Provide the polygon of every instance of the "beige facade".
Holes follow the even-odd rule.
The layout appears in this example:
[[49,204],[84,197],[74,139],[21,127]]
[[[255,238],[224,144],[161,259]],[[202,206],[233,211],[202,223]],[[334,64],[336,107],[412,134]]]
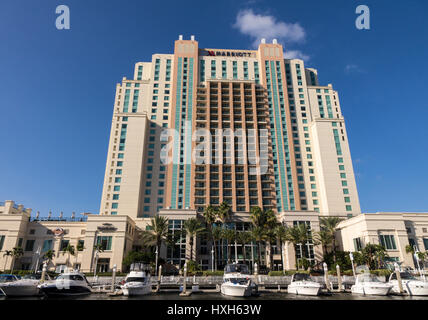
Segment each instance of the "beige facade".
[[345,251],[358,251],[368,243],[375,244],[382,244],[386,249],[391,261],[396,261],[401,263],[405,266],[414,267],[414,260],[411,254],[406,253],[406,246],[410,244],[416,247],[420,251],[428,251],[428,213],[397,213],[380,212],[363,214],[344,221],[339,224],[339,230],[337,233],[341,249]]

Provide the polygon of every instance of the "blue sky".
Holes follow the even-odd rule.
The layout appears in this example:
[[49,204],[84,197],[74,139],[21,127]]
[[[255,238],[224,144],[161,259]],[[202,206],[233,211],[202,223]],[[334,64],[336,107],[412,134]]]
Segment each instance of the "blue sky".
[[[251,48],[260,34],[236,24],[239,14],[252,14],[263,18],[258,20],[269,38],[272,34],[271,23],[285,51],[306,58],[306,66],[318,68],[321,84],[332,83],[339,92],[343,111],[346,121],[362,210],[366,212],[383,211],[428,211],[428,171],[426,165],[428,154],[427,100],[425,96],[428,66],[427,21],[428,3],[422,0],[396,1],[287,1],[145,1],[137,0],[105,1],[49,0],[39,1],[3,0],[0,5],[0,124],[0,200],[14,200],[45,215],[51,209],[56,216],[60,210],[69,215],[72,211],[97,213],[99,209],[116,84],[125,76],[131,79],[134,62],[150,61],[152,53],[172,53],[174,40],[182,33],[187,40],[194,33],[201,47],[218,48]],[[358,4],[368,5],[371,11],[371,30],[362,31],[355,28],[355,10]],[[55,7],[61,4],[69,5],[71,15],[71,30],[55,29]]]

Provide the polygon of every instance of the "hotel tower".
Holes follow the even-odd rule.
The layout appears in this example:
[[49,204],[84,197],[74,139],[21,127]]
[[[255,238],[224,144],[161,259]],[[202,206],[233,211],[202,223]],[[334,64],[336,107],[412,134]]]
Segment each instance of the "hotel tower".
[[[161,210],[195,210],[201,213],[207,205],[217,206],[224,201],[230,204],[234,213],[248,213],[253,206],[274,210],[278,214],[298,212],[317,212],[323,216],[354,216],[361,213],[344,119],[341,111],[338,93],[329,85],[319,85],[317,70],[305,67],[303,61],[298,59],[284,59],[284,48],[274,40],[272,44],[262,40],[257,50],[245,50],[200,48],[193,35],[189,41],[180,36],[175,42],[173,54],[153,54],[151,62],[136,62],[133,80],[123,78],[122,83],[117,85],[100,211],[101,215],[126,215],[132,218],[152,217]],[[166,129],[172,129],[173,135],[166,135]]]
[[[338,225],[337,240],[339,250],[359,251],[368,243],[381,244],[387,249],[390,263],[402,262],[404,266],[413,266],[412,256],[406,253],[407,244],[428,251],[428,213],[388,213],[361,214],[345,123],[341,110],[338,94],[331,85],[320,85],[317,70],[304,67],[304,61],[297,59],[284,59],[284,48],[275,40],[269,44],[262,40],[257,50],[215,49],[199,47],[193,36],[188,41],[179,36],[172,54],[154,54],[150,62],[136,62],[133,79],[124,79],[117,85],[100,210],[99,214],[73,215],[67,218],[62,215],[42,217],[10,200],[0,203],[0,252],[22,246],[25,254],[16,261],[0,254],[0,268],[9,271],[12,265],[23,270],[41,269],[41,256],[50,249],[56,253],[47,268],[59,272],[70,264],[85,272],[108,272],[117,264],[118,270],[125,270],[124,257],[132,251],[138,251],[146,245],[140,236],[143,230],[150,229],[151,217],[158,215],[168,218],[168,233],[177,235],[176,242],[161,246],[159,256],[177,268],[192,258],[205,270],[223,267],[228,260],[250,263],[252,269],[260,250],[272,251],[263,255],[260,264],[275,270],[295,269],[297,261],[303,257],[315,266],[323,261],[323,248],[311,240],[299,245],[273,243],[264,249],[253,242],[242,245],[222,239],[212,246],[206,235],[199,235],[194,242],[182,232],[185,220],[196,217],[209,205],[217,206],[223,202],[230,203],[233,213],[226,226],[239,232],[251,229],[250,209],[254,206],[273,210],[281,223],[289,227],[304,223],[313,232],[320,231],[320,216],[335,216],[346,218]],[[69,244],[79,248],[71,261],[62,252]],[[94,249],[95,243],[102,247],[101,253]],[[229,251],[232,259],[224,254]]]

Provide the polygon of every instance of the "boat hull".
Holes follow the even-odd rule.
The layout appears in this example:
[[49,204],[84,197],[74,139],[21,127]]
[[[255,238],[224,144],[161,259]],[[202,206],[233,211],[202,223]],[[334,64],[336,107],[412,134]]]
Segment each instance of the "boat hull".
[[[428,296],[428,286],[426,285],[422,285],[403,283],[403,289],[406,294],[413,296]],[[399,294],[400,292],[398,285],[399,284],[393,284],[393,286],[390,293]]]
[[308,286],[295,286],[292,285],[288,286],[287,292],[291,294],[302,295],[314,296],[318,296],[320,292],[321,288],[322,287]]
[[365,286],[355,286],[355,285],[351,287],[351,292],[354,294],[371,295],[384,296],[388,295],[391,289],[391,287],[385,286],[375,286],[371,285]]
[[9,286],[0,286],[0,288],[4,293],[5,295],[10,297],[27,296],[36,296],[40,295],[40,292],[36,285],[30,286],[32,285],[20,286],[13,286],[7,285]]
[[242,297],[246,297],[251,296],[252,290],[251,286],[247,285],[242,285],[226,284],[224,282],[221,286],[221,292],[222,294],[227,296]]
[[41,287],[40,290],[42,293],[48,296],[54,297],[55,296],[81,296],[91,294],[91,290],[89,288],[82,286],[70,286],[67,288],[58,288],[58,287],[54,285],[52,286]]
[[151,293],[152,291],[151,285],[145,285],[143,286],[124,286],[120,287],[122,288],[123,295],[128,296],[133,296],[146,295]]

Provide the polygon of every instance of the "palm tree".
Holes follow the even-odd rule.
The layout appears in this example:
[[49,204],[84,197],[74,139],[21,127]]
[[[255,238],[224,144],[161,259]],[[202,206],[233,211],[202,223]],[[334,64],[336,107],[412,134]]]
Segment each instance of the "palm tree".
[[246,250],[245,246],[246,244],[251,242],[252,240],[252,236],[250,232],[246,231],[242,231],[237,233],[236,238],[237,242],[242,246],[243,258],[244,265],[246,262]]
[[52,261],[55,254],[55,251],[51,249],[50,249],[44,253],[43,258],[44,258],[47,265],[49,265],[51,261]]
[[297,257],[297,248],[299,245],[300,251],[300,259],[303,259],[303,252],[302,247],[309,239],[309,226],[303,223],[302,223],[290,228],[288,228],[287,231],[286,240],[294,245],[296,257],[296,269],[299,269],[299,265]]
[[[213,205],[208,205],[203,212],[203,216],[206,224],[207,230],[208,233],[210,238],[211,244],[211,250],[213,250],[215,246],[214,240],[213,237],[213,224],[215,223],[217,216],[217,209],[212,206]],[[212,261],[213,266],[215,263],[215,259],[216,253],[214,250],[214,261]]]
[[214,264],[217,271],[218,259],[219,261],[219,259],[217,255],[217,245],[216,245],[219,240],[222,239],[222,228],[217,226],[212,228],[212,235],[214,246],[214,250],[215,256],[214,258],[215,262]]
[[266,232],[264,228],[259,226],[252,227],[251,234],[253,238],[256,242],[258,249],[258,261],[259,267],[261,264],[261,244],[266,238]]
[[190,260],[193,260],[193,250],[194,238],[198,236],[198,234],[202,233],[205,229],[199,220],[195,218],[192,218],[185,221],[183,226],[185,231],[187,235],[190,239],[189,243],[190,245]]
[[[159,254],[162,243],[166,241],[168,237],[169,232],[168,223],[169,225],[168,219],[162,216],[158,215],[151,219],[151,223],[148,227],[148,230],[143,231],[143,237],[150,243],[156,245],[156,251],[158,252],[157,259]],[[157,275],[157,270],[155,272]],[[156,263],[157,266],[157,260]]]
[[222,223],[224,225],[226,221],[230,218],[231,214],[232,214],[231,207],[228,202],[222,202],[218,208],[217,211],[217,216],[218,218]]
[[2,255],[6,257],[4,267],[4,272],[6,269],[6,267],[9,256],[12,256],[13,252],[12,250],[5,250],[4,254]]
[[83,251],[85,248],[83,243],[79,241],[78,242],[76,246],[76,251],[77,251],[75,256],[76,258],[75,263],[77,266],[78,260],[78,255],[79,251]]
[[222,237],[227,240],[227,259],[228,263],[231,263],[231,244],[235,241],[236,237],[235,230],[231,229],[223,229],[222,232]]
[[385,248],[381,245],[375,245],[375,249],[374,256],[377,262],[377,268],[380,269],[383,267],[384,261],[388,256],[388,255]]
[[276,237],[278,243],[279,241],[279,245],[281,256],[281,262],[283,270],[285,271],[284,259],[283,250],[283,244],[287,239],[287,229],[284,225],[280,224],[274,230]]
[[94,275],[95,277],[97,267],[98,259],[98,253],[100,253],[104,251],[104,248],[102,244],[98,243],[94,245],[94,251],[93,251],[95,263],[94,264]]
[[336,235],[335,235],[337,228],[338,224],[342,221],[342,219],[338,217],[322,217],[321,216],[320,221],[321,230],[323,230],[330,234],[332,238],[332,243],[331,241],[334,262],[336,262]]
[[266,216],[261,208],[257,206],[250,208],[250,218],[253,225],[253,226],[258,227],[262,227],[266,225]]
[[369,268],[372,269],[376,268],[376,264],[377,265],[381,264],[383,258],[387,257],[385,249],[383,246],[369,243],[367,243],[365,247],[362,250],[362,254],[365,261]]
[[24,252],[22,248],[23,247],[14,247],[12,250],[12,256],[13,258],[11,272],[13,275],[13,272],[15,264],[16,259],[19,259],[22,255],[23,257]]
[[332,244],[333,238],[333,237],[330,232],[329,232],[326,230],[319,230],[321,231],[315,233],[314,236],[314,244],[317,245],[322,245],[324,254],[324,258],[328,253],[328,246]]
[[67,264],[67,268],[70,261],[70,255],[74,256],[75,254],[75,247],[72,245],[68,244],[67,246],[63,248],[62,253],[63,255],[67,254],[68,256],[66,266]]

